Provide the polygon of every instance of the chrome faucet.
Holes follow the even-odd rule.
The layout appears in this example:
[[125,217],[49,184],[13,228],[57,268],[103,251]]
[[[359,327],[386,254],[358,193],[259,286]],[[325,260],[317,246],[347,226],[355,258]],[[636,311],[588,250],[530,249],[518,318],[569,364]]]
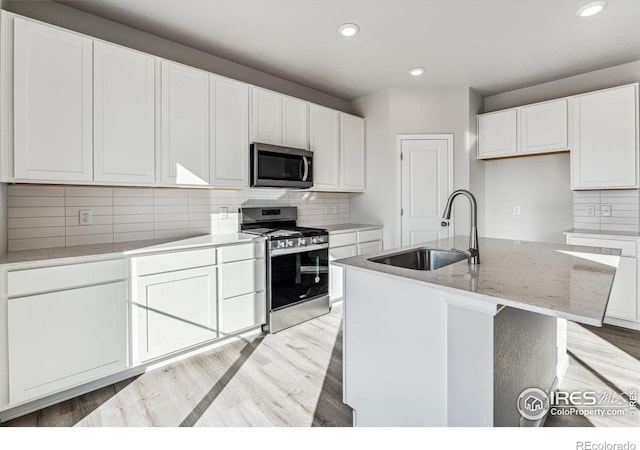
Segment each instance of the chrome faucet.
[[440,223],[443,227],[449,225],[448,221],[450,220],[452,209],[453,200],[459,195],[464,195],[469,199],[471,207],[471,223],[469,247],[468,254],[469,252],[469,258],[468,260],[469,264],[480,264],[480,260],[477,229],[477,205],[476,200],[472,193],[467,190],[460,189],[453,192],[448,198],[443,217],[444,220]]

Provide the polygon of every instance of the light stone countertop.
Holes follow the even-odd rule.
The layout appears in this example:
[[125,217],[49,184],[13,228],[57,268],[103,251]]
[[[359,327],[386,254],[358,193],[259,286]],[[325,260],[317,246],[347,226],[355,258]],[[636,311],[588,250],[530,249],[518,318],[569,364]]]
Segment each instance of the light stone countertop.
[[248,242],[264,238],[255,235],[240,233],[220,233],[180,239],[145,240],[117,243],[99,244],[31,250],[11,251],[0,258],[0,264],[14,264],[19,265],[38,264],[44,262],[58,262],[62,259],[64,263],[84,262],[93,260],[132,256],[157,252],[165,252],[211,246],[231,245]]
[[603,230],[574,229],[570,229],[564,232],[565,235],[587,235],[602,238],[616,238],[621,237],[640,238],[640,232],[619,231]]
[[335,233],[357,231],[361,231],[382,228],[382,225],[366,224],[348,223],[343,224],[329,225],[321,225],[316,228],[322,228],[327,230],[331,233]]
[[433,288],[484,301],[539,313],[601,327],[621,250],[603,248],[485,238],[479,240],[481,264],[472,267],[465,260],[431,271],[412,270],[369,261],[368,258],[393,254],[410,248],[423,247],[467,249],[469,240],[465,235],[367,255],[342,259],[331,263],[343,267],[376,272],[384,276],[398,277],[428,285]]

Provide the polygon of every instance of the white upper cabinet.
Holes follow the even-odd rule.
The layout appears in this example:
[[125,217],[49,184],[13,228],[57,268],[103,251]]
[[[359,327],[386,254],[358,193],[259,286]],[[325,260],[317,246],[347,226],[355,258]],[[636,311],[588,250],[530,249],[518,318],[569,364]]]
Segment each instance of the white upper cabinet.
[[572,189],[614,189],[638,187],[638,83],[577,96],[572,99],[573,123],[573,148],[571,153]]
[[309,148],[308,127],[308,110],[309,106],[307,102],[290,97],[282,96],[282,145],[288,147],[307,149]]
[[561,99],[548,102],[541,103],[518,108],[519,136],[519,144],[518,153],[527,154],[560,151],[569,149],[568,112],[568,99]]
[[162,106],[161,110],[162,144],[162,183],[184,185],[208,185],[210,165],[209,150],[210,117],[209,98],[209,73],[200,70],[163,60],[162,65]]
[[16,179],[91,181],[93,177],[92,146],[92,40],[76,34],[15,17],[14,22],[14,75],[14,175]]
[[313,183],[315,189],[338,190],[340,185],[340,115],[338,111],[312,104],[310,108],[310,150],[314,152],[313,159]]
[[210,155],[211,161],[210,173],[211,177],[211,184],[215,186],[248,187],[249,121],[249,88],[247,84],[219,76],[211,75],[210,80],[211,134],[210,141],[211,151]]
[[512,156],[517,154],[517,109],[510,109],[508,110],[484,114],[478,116],[478,159]]
[[365,187],[365,124],[364,119],[344,113],[340,113],[340,146],[341,158],[340,181],[340,189],[348,191],[364,191]]
[[307,102],[256,87],[251,88],[251,141],[282,146],[305,149],[309,149],[308,130],[308,106]]
[[275,145],[282,145],[282,95],[263,89],[252,87],[252,113],[251,117],[252,135],[252,142],[257,142]]
[[148,55],[101,42],[94,42],[94,181],[133,183],[153,183],[155,179],[155,73],[154,58]]

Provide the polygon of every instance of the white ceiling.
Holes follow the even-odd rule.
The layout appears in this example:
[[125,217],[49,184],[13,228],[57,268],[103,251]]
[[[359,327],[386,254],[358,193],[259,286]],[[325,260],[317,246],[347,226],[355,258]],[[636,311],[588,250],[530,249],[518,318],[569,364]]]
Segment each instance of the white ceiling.
[[[389,87],[471,86],[486,95],[518,88],[584,72],[640,59],[640,0],[612,0],[602,13],[584,20],[575,16],[576,9],[592,0],[73,0],[60,3],[205,51],[315,89],[349,100]],[[337,34],[338,26],[346,22],[356,22],[362,30],[355,38],[345,39]],[[408,68],[425,66],[428,72],[420,78],[409,77]]]

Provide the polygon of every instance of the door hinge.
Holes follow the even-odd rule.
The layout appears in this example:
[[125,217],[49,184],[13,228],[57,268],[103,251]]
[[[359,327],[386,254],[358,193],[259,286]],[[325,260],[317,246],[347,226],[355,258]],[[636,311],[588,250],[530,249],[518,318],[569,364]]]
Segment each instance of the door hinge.
[[401,207],[401,216],[403,216],[404,212],[404,211]]
[[400,159],[402,162],[403,158],[403,153],[400,153]]

